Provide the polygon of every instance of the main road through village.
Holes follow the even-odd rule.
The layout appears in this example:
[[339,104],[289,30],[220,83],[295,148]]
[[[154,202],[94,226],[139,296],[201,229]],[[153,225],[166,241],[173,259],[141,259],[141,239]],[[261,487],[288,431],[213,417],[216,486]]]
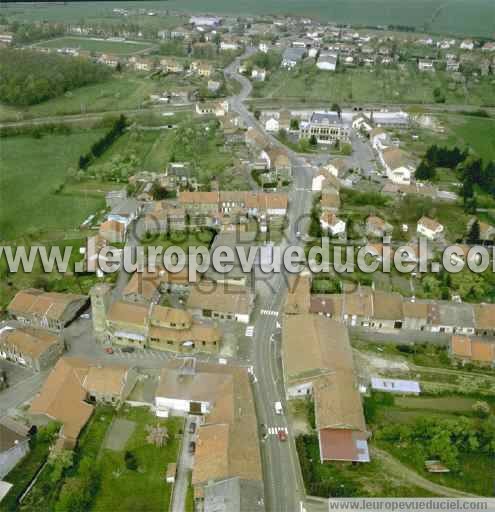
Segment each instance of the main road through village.
[[[289,442],[280,442],[276,436],[270,435],[261,443],[265,488],[266,509],[271,512],[291,512],[303,510],[305,494],[294,441],[286,415],[287,411],[281,363],[280,316],[288,286],[287,274],[272,274],[266,285],[260,284],[260,288],[267,288],[258,293],[256,308],[254,315],[254,335],[252,339],[252,356],[253,368],[256,378],[253,384],[258,421],[268,427],[280,427],[289,429]],[[286,235],[281,243],[282,250],[290,245],[300,245],[296,232],[304,233],[307,229],[307,219],[312,206],[311,185],[314,168],[307,160],[285,148],[291,161],[293,178],[292,187],[289,194],[288,223]],[[240,60],[250,54],[254,50],[249,50],[225,69],[225,75],[240,82],[242,88],[239,94],[229,99],[230,109],[238,114],[246,127],[254,127],[263,132],[272,145],[282,145],[268,134],[243,103],[251,93],[251,82],[237,72]],[[285,414],[277,415],[274,408],[275,401],[282,401]],[[267,311],[278,312],[279,316],[261,314],[262,310]]]

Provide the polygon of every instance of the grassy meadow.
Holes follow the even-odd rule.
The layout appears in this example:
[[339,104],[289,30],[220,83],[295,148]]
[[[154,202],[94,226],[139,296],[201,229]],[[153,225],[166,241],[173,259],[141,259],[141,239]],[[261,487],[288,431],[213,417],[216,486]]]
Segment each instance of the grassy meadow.
[[56,49],[71,48],[77,48],[84,51],[103,53],[107,52],[116,55],[127,56],[150,49],[153,45],[148,43],[131,41],[132,42],[120,41],[113,41],[100,39],[79,37],[62,37],[38,43],[32,46]]
[[[207,11],[212,13],[237,15],[248,14],[267,15],[271,14],[309,16],[330,22],[368,26],[401,25],[413,27],[418,31],[442,32],[463,35],[492,36],[494,29],[492,0],[474,0],[467,2],[460,0],[416,0],[406,3],[399,0],[314,0],[290,0],[283,2],[272,0],[261,3],[257,0],[246,0],[237,3],[226,0],[213,0],[208,3]],[[17,19],[61,21],[79,22],[83,18],[96,21],[117,22],[122,20],[121,16],[112,15],[114,2],[101,2],[69,3],[65,5],[32,6],[5,6],[3,12]],[[132,15],[126,18],[128,22],[141,20],[153,27],[168,22],[171,17],[170,12],[205,12],[205,3],[201,0],[169,0],[165,3],[159,1],[119,2],[119,7],[129,9],[148,9],[157,12],[158,16]]]
[[471,81],[465,86],[452,84],[451,76],[445,72],[427,73],[419,73],[414,66],[408,65],[404,70],[378,66],[374,69],[356,68],[343,69],[333,72],[318,70],[314,63],[314,59],[308,59],[292,71],[277,69],[268,81],[255,83],[253,98],[269,98],[290,100],[332,102],[364,102],[411,103],[435,103],[433,91],[438,87],[445,93],[446,103],[473,105],[481,106],[495,104],[495,91],[490,84],[490,78],[486,77],[477,81]]
[[76,167],[80,155],[88,151],[91,145],[104,133],[104,129],[76,131],[67,135],[55,134],[47,134],[38,139],[26,135],[1,139],[0,164],[2,171],[0,178],[0,188],[2,199],[0,206],[0,240],[14,240],[24,235],[56,230],[68,231],[80,225],[88,216],[104,206],[103,194],[70,194],[60,188],[65,182],[68,169]]

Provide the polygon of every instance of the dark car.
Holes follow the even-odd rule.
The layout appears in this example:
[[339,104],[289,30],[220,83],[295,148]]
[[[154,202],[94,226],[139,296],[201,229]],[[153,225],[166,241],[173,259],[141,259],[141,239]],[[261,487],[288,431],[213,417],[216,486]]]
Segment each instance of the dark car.
[[135,349],[133,348],[135,347],[131,347],[127,346],[121,349],[122,352],[129,353],[133,353]]
[[192,440],[189,444],[189,452],[190,454],[194,454],[195,453],[196,443],[193,441]]
[[196,430],[196,424],[197,423],[193,422],[191,424],[190,422],[189,428],[189,432],[190,434],[194,434]]

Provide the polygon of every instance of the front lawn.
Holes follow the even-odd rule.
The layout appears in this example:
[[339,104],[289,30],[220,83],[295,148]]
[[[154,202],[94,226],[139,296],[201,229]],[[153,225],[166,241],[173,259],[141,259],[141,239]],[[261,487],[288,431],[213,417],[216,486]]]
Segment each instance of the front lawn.
[[[118,503],[118,510],[122,512],[148,511],[150,512],[167,511],[171,495],[171,485],[165,482],[165,476],[168,462],[176,462],[179,448],[181,431],[183,423],[180,418],[158,419],[146,408],[124,408],[116,416],[136,423],[135,429],[123,451],[119,452],[106,449],[101,449],[98,463],[100,468],[101,478],[98,492],[92,510],[102,512],[114,510]],[[149,425],[154,426],[159,425],[167,428],[169,435],[169,441],[162,447],[158,447],[147,442],[148,433],[145,428]],[[137,470],[131,470],[127,468],[124,458],[126,451],[131,452],[137,460]]]

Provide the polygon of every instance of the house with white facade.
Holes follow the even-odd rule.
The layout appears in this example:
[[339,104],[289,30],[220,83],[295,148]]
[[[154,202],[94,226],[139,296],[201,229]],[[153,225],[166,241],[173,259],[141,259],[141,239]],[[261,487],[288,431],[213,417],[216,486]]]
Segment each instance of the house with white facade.
[[346,231],[346,223],[342,220],[337,217],[335,213],[328,211],[324,211],[320,217],[320,224],[322,229],[330,234],[330,235],[335,236],[344,235]]
[[412,156],[408,153],[398,148],[391,147],[393,148],[385,148],[379,155],[381,162],[385,169],[387,177],[394,183],[401,185],[410,185],[416,169]]
[[436,221],[428,217],[424,216],[417,222],[417,232],[418,234],[427,238],[430,240],[437,240],[444,231],[444,226]]

